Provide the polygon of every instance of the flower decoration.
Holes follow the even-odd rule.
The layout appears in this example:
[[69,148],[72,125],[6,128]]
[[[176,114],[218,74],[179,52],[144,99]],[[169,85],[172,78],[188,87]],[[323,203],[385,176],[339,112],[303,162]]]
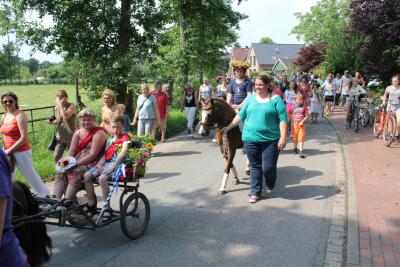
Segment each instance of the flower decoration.
[[250,66],[251,65],[247,62],[245,62],[237,60],[233,60],[231,64],[234,69],[248,69]]
[[148,135],[144,136],[137,137],[132,135],[131,138],[132,139],[126,156],[126,163],[127,167],[125,171],[127,175],[131,175],[135,172],[136,177],[142,177],[146,172],[146,165],[147,161],[151,158],[151,152],[154,147],[154,141],[153,137]]
[[146,146],[147,149],[151,151],[153,148],[153,144],[151,143],[147,143]]

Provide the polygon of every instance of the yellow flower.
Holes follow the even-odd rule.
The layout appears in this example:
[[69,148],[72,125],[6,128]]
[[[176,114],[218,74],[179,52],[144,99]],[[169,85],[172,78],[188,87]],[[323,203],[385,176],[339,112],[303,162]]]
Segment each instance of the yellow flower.
[[64,163],[60,162],[62,163],[59,163],[60,168],[61,167],[64,167]]

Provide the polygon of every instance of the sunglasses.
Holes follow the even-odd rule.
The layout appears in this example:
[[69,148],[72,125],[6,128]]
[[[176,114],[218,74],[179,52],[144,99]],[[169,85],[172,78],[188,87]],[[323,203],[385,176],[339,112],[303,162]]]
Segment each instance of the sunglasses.
[[14,103],[14,100],[5,100],[1,102],[4,104],[9,104],[7,103],[11,104]]

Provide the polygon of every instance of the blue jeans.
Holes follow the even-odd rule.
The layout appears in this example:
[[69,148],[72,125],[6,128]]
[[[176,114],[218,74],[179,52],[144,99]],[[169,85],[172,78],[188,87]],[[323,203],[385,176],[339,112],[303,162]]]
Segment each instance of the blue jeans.
[[262,189],[262,181],[263,177],[265,178],[267,187],[270,189],[274,188],[277,177],[277,163],[279,155],[279,150],[277,146],[279,140],[272,141],[259,143],[255,142],[244,142],[244,147],[248,158],[250,163],[250,179],[251,177],[250,186],[250,194],[253,196],[260,196]]

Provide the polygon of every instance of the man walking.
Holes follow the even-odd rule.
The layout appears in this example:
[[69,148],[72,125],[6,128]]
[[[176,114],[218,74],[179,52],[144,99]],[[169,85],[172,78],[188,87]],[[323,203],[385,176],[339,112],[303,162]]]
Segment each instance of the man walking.
[[349,82],[352,78],[350,74],[349,75],[349,70],[345,70],[344,73],[344,74],[341,79],[339,87],[339,92],[340,90],[342,98],[341,100],[341,104],[339,105],[343,106],[346,98],[346,96],[348,93],[348,84]]
[[152,131],[152,134],[154,138],[155,138],[157,130],[159,127],[161,134],[161,138],[160,143],[166,142],[165,141],[166,129],[167,125],[168,109],[169,104],[170,106],[169,99],[166,93],[162,91],[162,83],[158,81],[158,82],[155,83],[155,90],[150,93],[156,97],[156,99],[158,108],[160,116],[159,122],[155,126]]

